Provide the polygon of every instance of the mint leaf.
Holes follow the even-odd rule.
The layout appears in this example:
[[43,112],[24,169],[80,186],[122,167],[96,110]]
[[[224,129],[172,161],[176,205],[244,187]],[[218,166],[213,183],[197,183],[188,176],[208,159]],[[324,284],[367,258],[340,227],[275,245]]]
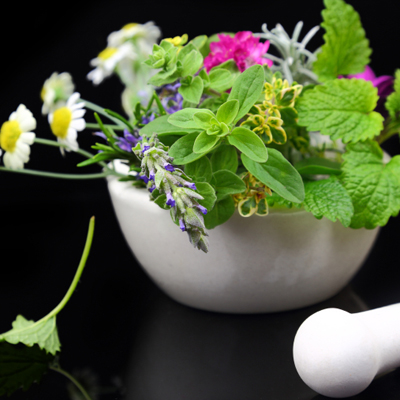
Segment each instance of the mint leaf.
[[211,163],[213,172],[224,169],[229,170],[234,173],[236,173],[238,166],[238,155],[237,151],[234,146],[228,145],[221,145],[216,148],[211,157]]
[[347,146],[345,155],[343,155],[344,163],[342,167],[343,173],[341,179],[343,185],[349,194],[352,200],[354,208],[354,214],[350,226],[353,228],[359,228],[364,227],[368,229],[372,229],[378,226],[383,226],[387,223],[390,216],[396,216],[400,209],[400,156],[394,156],[386,166],[383,162],[383,152],[377,143],[372,141],[365,142]]
[[349,227],[354,210],[351,198],[344,187],[340,183],[337,177],[332,176],[331,178],[315,181],[309,181],[305,183],[305,193],[304,208],[313,214],[318,219],[325,217],[334,222],[338,219],[346,227]]
[[211,163],[207,156],[203,156],[197,160],[185,165],[185,174],[191,177],[194,181],[199,182],[210,182],[212,176],[212,172]]
[[338,79],[326,82],[325,84],[316,86],[311,90],[307,90],[297,103],[297,110],[299,114],[299,125],[306,126],[309,131],[319,131],[325,135],[330,135],[332,140],[341,139],[344,143],[361,141],[372,138],[380,133],[383,128],[383,117],[378,113],[373,111],[376,106],[378,98],[377,93],[377,89],[372,86],[371,82],[356,78],[352,79]]
[[264,71],[261,65],[254,65],[241,73],[234,83],[230,94],[228,100],[239,100],[239,110],[234,122],[236,122],[242,118],[246,114],[259,98],[262,92],[264,85]]
[[239,150],[244,154],[254,161],[259,162],[265,162],[268,158],[268,154],[267,149],[259,136],[250,130],[246,128],[242,127],[236,127],[228,137],[228,142]]
[[369,42],[362,27],[359,15],[352,6],[347,4],[342,0],[323,0],[327,8],[321,12],[324,20],[321,25],[326,31],[324,38],[325,42],[313,65],[313,70],[317,75],[321,82],[336,78],[340,75],[356,74],[364,71],[365,66],[370,62],[370,56],[372,51],[369,46]]
[[204,217],[205,225],[207,229],[212,229],[219,225],[224,223],[231,218],[235,211],[235,207],[234,200],[230,196],[216,202],[214,208],[208,213]]
[[277,150],[272,148],[268,148],[268,152],[269,156],[267,162],[263,163],[259,163],[255,162],[243,154],[241,155],[242,161],[246,169],[260,181],[285,199],[297,203],[303,202],[305,194],[304,191],[304,185],[301,176],[285,157]]
[[220,170],[213,174],[213,178],[215,179],[215,187],[218,201],[225,197],[229,195],[240,193],[246,190],[246,185],[241,178],[234,173],[230,171],[226,170]]
[[0,396],[6,395],[10,395],[20,389],[26,391],[34,382],[39,383],[44,373],[46,373],[49,367],[49,363],[54,359],[53,355],[49,354],[42,350],[37,345],[30,347],[22,347],[11,345],[7,343],[0,343]]
[[239,108],[239,102],[236,100],[230,100],[225,103],[221,105],[217,112],[216,116],[218,121],[226,123],[227,125],[232,124],[238,112]]
[[390,116],[394,119],[395,119],[400,116],[400,69],[399,69],[395,71],[394,92],[392,93],[388,96],[386,101],[385,106],[388,111]]

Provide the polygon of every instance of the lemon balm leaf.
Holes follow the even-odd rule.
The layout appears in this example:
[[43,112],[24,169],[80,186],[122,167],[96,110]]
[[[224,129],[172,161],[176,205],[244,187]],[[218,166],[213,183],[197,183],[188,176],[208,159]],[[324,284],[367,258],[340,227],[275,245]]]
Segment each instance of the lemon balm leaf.
[[342,167],[343,173],[340,178],[343,185],[351,197],[354,208],[354,214],[350,226],[353,228],[359,228],[364,227],[368,229],[386,225],[390,216],[396,216],[400,209],[400,156],[394,156],[386,165],[383,161],[383,152],[377,143],[372,141],[364,142],[347,146],[346,152],[343,156],[344,162]]
[[373,111],[376,106],[378,98],[377,91],[370,82],[360,79],[337,79],[315,87],[305,92],[303,97],[298,100],[297,105],[297,110],[299,114],[299,125],[306,126],[309,131],[319,131],[325,135],[330,135],[332,140],[341,139],[344,143],[362,141],[370,139],[379,134],[383,127],[383,117],[378,113]]
[[14,346],[5,342],[0,344],[0,396],[10,395],[20,389],[27,390],[34,382],[39,383],[43,375],[49,370],[49,363],[53,362],[54,356],[41,349],[36,345],[29,347],[25,347]]
[[400,115],[400,69],[399,69],[395,71],[394,91],[387,98],[385,105],[385,107],[388,111],[391,117],[391,118],[395,119],[399,117]]
[[90,250],[93,237],[94,227],[94,216],[90,221],[86,242],[81,259],[73,280],[66,294],[59,304],[47,315],[38,321],[27,320],[22,315],[18,315],[16,319],[12,324],[12,329],[0,335],[0,342],[7,342],[11,344],[23,343],[27,346],[31,346],[38,344],[40,348],[54,355],[60,350],[60,343],[57,330],[56,321],[56,316],[63,308],[69,300],[77,285],[86,263]]
[[325,217],[333,222],[338,220],[346,227],[349,227],[354,210],[351,198],[344,187],[340,183],[336,176],[331,176],[330,178],[316,181],[309,181],[305,183],[305,191],[304,208],[313,214],[318,219]]
[[321,82],[334,79],[340,75],[356,74],[363,72],[366,65],[369,64],[372,51],[369,46],[369,41],[365,36],[365,32],[361,24],[359,15],[351,5],[347,4],[342,0],[324,0],[326,9],[322,11],[323,21],[321,25],[326,31],[324,37],[325,43],[322,47],[313,66],[313,70],[317,75]]

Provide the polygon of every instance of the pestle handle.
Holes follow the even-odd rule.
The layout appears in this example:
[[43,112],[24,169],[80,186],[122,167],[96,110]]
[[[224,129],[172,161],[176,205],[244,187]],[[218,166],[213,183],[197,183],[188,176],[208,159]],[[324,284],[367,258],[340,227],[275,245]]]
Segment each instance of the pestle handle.
[[353,314],[334,308],[325,309],[314,314],[305,320],[296,333],[293,346],[293,354],[295,366],[302,380],[315,391],[328,397],[341,398],[356,395],[368,387],[376,375],[400,366],[400,303],[393,305],[359,313]]

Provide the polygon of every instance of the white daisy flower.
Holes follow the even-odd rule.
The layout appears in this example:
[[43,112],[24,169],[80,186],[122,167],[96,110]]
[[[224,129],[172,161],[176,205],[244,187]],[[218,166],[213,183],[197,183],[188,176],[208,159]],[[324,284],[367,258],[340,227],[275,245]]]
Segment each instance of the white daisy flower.
[[[77,140],[77,132],[84,130],[86,125],[83,117],[86,111],[83,109],[84,105],[84,102],[78,102],[80,99],[80,93],[74,92],[67,101],[66,106],[59,108],[48,115],[48,120],[53,134],[57,137],[57,141],[68,146],[65,150],[70,151],[70,150],[77,151],[79,147]],[[64,154],[64,148],[60,148],[62,154]]]
[[[3,159],[4,164],[7,168],[14,169],[23,169],[25,163],[29,162],[30,150],[30,145],[34,143],[35,135],[32,131],[36,128],[36,121],[31,112],[22,104],[20,104],[15,112],[10,115],[9,120],[3,123],[0,132],[0,146],[5,152]],[[0,149],[0,154],[2,153]]]
[[108,47],[99,53],[97,57],[91,60],[90,65],[96,68],[88,73],[87,78],[93,82],[96,85],[100,83],[107,77],[111,75],[115,70],[117,66],[121,61],[126,60],[134,60],[137,58],[132,43],[127,42],[118,47]]
[[45,115],[65,105],[67,100],[72,94],[74,91],[74,86],[71,75],[66,72],[59,74],[55,71],[45,82],[42,89],[41,93],[41,97],[43,102],[42,110],[42,114]]
[[132,40],[136,42],[140,42],[141,46],[139,47],[144,47],[147,53],[151,53],[152,48],[153,44],[157,42],[161,35],[160,29],[155,25],[153,21],[150,21],[144,24],[130,23],[124,26],[121,30],[110,33],[108,37],[108,47],[118,47],[122,44],[128,40]]

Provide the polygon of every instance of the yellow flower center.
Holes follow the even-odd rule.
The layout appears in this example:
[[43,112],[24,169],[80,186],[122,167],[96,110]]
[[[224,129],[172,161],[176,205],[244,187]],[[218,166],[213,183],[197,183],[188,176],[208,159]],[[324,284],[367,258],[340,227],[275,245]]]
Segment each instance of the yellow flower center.
[[56,110],[53,114],[53,120],[50,125],[52,131],[54,135],[64,140],[67,136],[69,126],[72,119],[72,113],[70,109],[66,107],[63,107]]
[[9,152],[13,152],[15,150],[17,141],[22,132],[20,125],[17,121],[13,120],[14,121],[8,121],[4,122],[1,128],[0,133],[0,145],[2,149]]
[[98,54],[98,58],[99,58],[104,61],[108,59],[117,52],[117,49],[112,47],[108,47],[102,51]]
[[46,90],[44,86],[43,87],[41,91],[40,96],[43,102],[44,102],[45,97],[46,93]]
[[124,25],[121,30],[129,30],[131,28],[135,27],[139,25],[138,23],[129,23],[125,25]]

